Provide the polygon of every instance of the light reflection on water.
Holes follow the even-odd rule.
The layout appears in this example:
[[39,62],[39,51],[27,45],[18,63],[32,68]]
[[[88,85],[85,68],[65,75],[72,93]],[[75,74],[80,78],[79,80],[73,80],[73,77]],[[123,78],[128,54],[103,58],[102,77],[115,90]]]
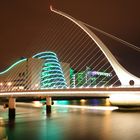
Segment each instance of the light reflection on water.
[[68,104],[73,105],[80,105],[85,106],[83,105],[93,106],[97,106],[101,105],[106,106],[110,106],[110,104],[109,99],[91,99],[87,100],[85,99],[81,99],[79,100],[62,100],[54,101],[54,104],[57,105],[70,105]]
[[0,117],[0,140],[7,140],[7,136],[6,131],[4,126],[3,128],[4,122],[4,121],[2,117]]
[[[19,108],[17,106],[16,116],[16,120],[8,120],[8,116],[7,111],[0,108],[0,140],[23,140],[27,139],[38,140],[72,140],[77,139],[81,140],[85,139],[111,140],[116,140],[120,139],[127,140],[136,140],[140,139],[140,133],[139,135],[140,125],[139,121],[140,115],[140,111],[112,111],[107,109],[105,110],[98,109],[104,105],[108,105],[107,101],[87,100],[81,99],[83,100],[79,100],[67,101],[68,100],[60,101],[55,101],[52,110],[52,114],[47,116],[46,113],[46,106],[38,107],[33,107],[33,104],[28,104],[21,103]],[[104,108],[110,107],[109,105]],[[23,105],[25,107],[20,107]],[[88,108],[84,108],[87,106]],[[90,106],[93,105],[95,106]]]

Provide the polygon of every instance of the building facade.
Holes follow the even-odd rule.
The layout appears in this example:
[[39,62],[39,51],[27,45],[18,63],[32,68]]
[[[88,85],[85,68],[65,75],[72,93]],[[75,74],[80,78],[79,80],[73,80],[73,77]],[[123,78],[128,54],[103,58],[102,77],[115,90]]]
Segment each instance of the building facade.
[[109,80],[111,79],[112,75],[111,73],[95,71],[91,70],[88,66],[84,71],[80,71],[76,72],[74,69],[70,68],[70,64],[68,63],[63,62],[59,62],[57,55],[53,52],[47,51],[49,52],[42,52],[37,54],[30,58],[23,58],[18,61],[11,66],[9,68],[2,72],[0,72],[0,90],[6,90],[4,91],[11,90],[39,90],[55,88],[64,88],[71,87],[69,88],[82,87],[86,87],[103,86],[108,86],[109,84]]
[[66,88],[69,83],[67,85],[67,83],[64,76],[68,76],[68,73],[67,75],[63,73],[64,65],[66,68],[67,64],[67,63],[64,64],[59,62],[59,61],[56,54],[52,52],[42,52],[35,55],[31,58],[24,58],[18,61],[11,66],[9,68],[2,72],[0,72],[0,89],[3,90],[16,90],[25,89],[23,90],[30,89],[35,89],[35,90],[39,89],[58,88]]

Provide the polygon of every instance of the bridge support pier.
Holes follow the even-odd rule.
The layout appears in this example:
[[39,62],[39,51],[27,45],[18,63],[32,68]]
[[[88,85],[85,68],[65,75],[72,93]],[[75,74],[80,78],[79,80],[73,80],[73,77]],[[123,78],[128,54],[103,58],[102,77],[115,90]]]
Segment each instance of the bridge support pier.
[[51,112],[52,99],[51,97],[46,97],[46,114],[52,113]]
[[10,97],[9,100],[9,110],[8,114],[9,112],[8,116],[9,114],[9,119],[15,119],[16,109],[15,110],[15,105],[16,99],[12,97]]

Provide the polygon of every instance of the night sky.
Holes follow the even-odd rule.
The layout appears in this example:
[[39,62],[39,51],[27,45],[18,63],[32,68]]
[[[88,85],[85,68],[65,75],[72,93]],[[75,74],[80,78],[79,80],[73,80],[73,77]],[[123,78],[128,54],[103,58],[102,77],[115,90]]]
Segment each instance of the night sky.
[[[139,8],[140,4],[140,1],[136,0],[92,0],[54,0],[50,1],[44,0],[0,0],[0,71],[9,66],[19,58],[23,56],[30,57],[32,54],[33,45],[38,42],[39,38],[41,35],[40,33],[48,28],[47,23],[48,25],[48,17],[50,12],[49,7],[50,3],[54,7],[74,17],[91,25],[127,41],[139,47],[140,47],[140,12]],[[123,65],[133,73],[140,77],[140,52],[132,51],[126,47],[120,45],[118,49],[114,43],[111,43],[104,38],[105,42],[109,47],[112,52],[121,63]]]

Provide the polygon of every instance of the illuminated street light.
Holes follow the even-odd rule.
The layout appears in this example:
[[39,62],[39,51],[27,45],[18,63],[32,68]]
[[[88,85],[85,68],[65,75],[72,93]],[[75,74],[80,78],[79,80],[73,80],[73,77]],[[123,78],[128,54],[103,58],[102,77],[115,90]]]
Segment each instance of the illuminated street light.
[[40,84],[35,84],[35,87],[38,87],[39,85]]
[[12,82],[8,82],[7,85],[10,86],[12,85]]
[[3,86],[3,83],[0,83],[0,86]]

